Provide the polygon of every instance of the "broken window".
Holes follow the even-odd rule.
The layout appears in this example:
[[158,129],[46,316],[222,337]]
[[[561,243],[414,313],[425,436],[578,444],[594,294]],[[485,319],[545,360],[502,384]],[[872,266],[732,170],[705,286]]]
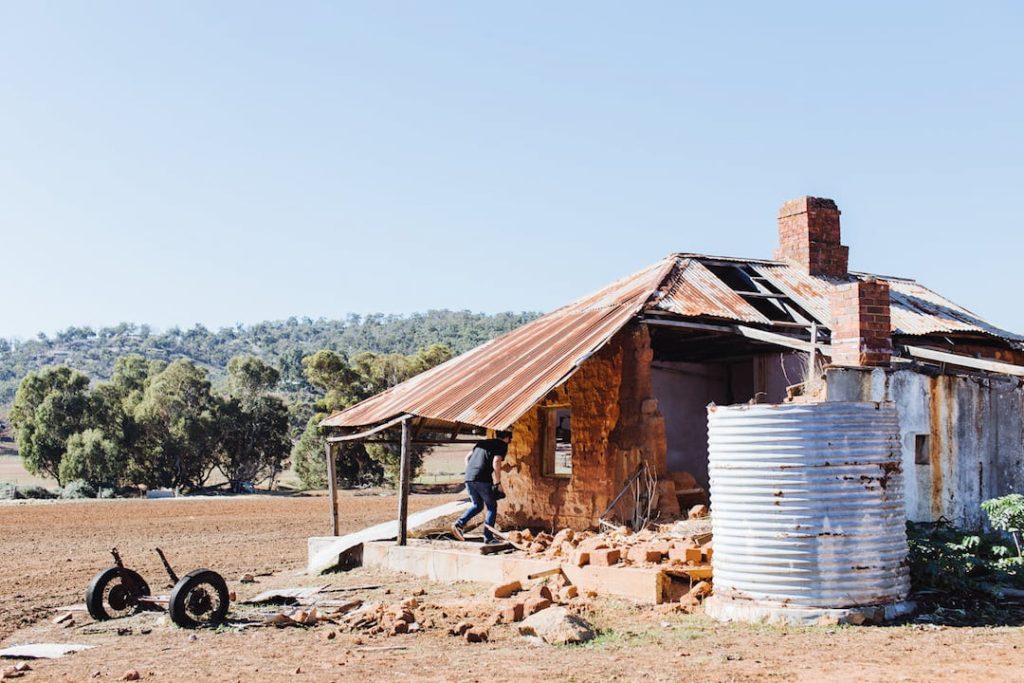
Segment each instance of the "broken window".
[[930,465],[930,451],[929,436],[926,434],[917,434],[915,437],[915,464],[920,465]]
[[571,415],[569,406],[547,406],[543,408],[543,421],[544,425],[542,450],[543,464],[542,472],[547,476],[570,477],[572,473],[572,452]]

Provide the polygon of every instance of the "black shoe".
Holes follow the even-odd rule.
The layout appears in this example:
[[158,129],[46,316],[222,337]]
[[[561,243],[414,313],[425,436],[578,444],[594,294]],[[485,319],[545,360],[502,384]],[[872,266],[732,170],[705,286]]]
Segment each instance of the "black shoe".
[[459,541],[465,541],[465,539],[463,531],[463,527],[457,523],[452,525],[451,530],[452,535]]
[[489,538],[485,539],[484,544],[487,545],[492,545],[499,544],[503,543],[503,541],[497,538]]

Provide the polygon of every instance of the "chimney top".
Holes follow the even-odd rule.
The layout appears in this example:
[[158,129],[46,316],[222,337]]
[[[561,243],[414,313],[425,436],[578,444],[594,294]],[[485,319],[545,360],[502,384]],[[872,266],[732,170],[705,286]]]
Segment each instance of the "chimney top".
[[840,278],[846,277],[848,273],[848,248],[840,243],[840,210],[832,199],[804,196],[784,203],[778,213],[779,246],[774,258],[788,262],[802,269],[809,274]]
[[779,210],[778,217],[781,218],[810,211],[825,210],[839,212],[838,207],[833,199],[807,196],[804,196],[786,201]]

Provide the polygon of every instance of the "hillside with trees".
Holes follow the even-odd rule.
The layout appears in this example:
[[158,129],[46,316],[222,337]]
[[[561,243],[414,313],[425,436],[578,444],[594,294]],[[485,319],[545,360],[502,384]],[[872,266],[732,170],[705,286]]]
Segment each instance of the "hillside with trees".
[[147,325],[124,323],[110,328],[70,327],[51,336],[42,333],[29,340],[0,339],[0,413],[11,404],[19,384],[28,373],[49,366],[64,365],[77,369],[93,380],[110,380],[118,357],[137,354],[149,361],[171,362],[184,359],[206,370],[214,386],[221,387],[226,382],[228,361],[235,356],[252,355],[274,366],[280,373],[279,392],[309,400],[318,393],[305,379],[302,358],[319,350],[331,350],[349,358],[363,352],[410,355],[441,342],[457,355],[537,317],[535,313],[511,313],[484,314],[465,311],[434,310],[405,316],[377,314],[330,319],[297,318],[224,328],[213,332],[200,324],[188,329],[173,328],[157,333]]

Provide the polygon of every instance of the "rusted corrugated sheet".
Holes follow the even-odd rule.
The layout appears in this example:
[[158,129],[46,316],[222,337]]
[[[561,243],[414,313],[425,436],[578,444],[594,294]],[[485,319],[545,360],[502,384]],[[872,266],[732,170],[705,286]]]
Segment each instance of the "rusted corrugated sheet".
[[485,344],[344,411],[334,414],[322,422],[322,426],[357,427],[375,424],[405,413],[443,422],[468,424],[495,429],[505,429],[569,376],[588,357],[598,350],[639,311],[661,284],[677,259],[670,257],[641,271]]
[[980,332],[1012,341],[1022,341],[1024,337],[993,326],[969,311],[916,282],[907,280],[888,279],[890,287],[891,311],[893,332],[908,335],[919,335],[948,332]]
[[[1012,341],[1023,341],[1024,337],[993,326],[955,303],[912,280],[870,275],[857,273],[851,276],[862,279],[875,278],[890,283],[891,325],[894,334],[911,335],[923,335],[941,333],[981,333]],[[823,277],[812,276],[795,267],[782,264],[773,265],[751,264],[752,268],[771,282],[825,326],[829,326],[830,316],[829,297],[834,288],[847,282]]]
[[699,261],[691,258],[680,258],[666,280],[662,294],[647,309],[674,313],[688,317],[706,316],[748,322],[767,323],[771,322]]
[[782,264],[769,265],[761,264],[751,264],[752,268],[760,275],[768,280],[816,319],[818,323],[827,326],[830,318],[829,307],[829,294],[835,286],[844,283],[810,275],[797,268]]

